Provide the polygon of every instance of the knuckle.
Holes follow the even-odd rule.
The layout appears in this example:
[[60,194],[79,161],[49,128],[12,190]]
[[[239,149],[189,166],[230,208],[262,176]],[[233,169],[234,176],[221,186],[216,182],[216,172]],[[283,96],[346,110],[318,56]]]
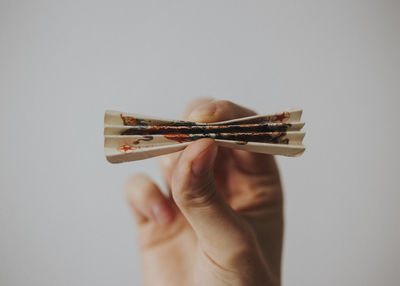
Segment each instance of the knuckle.
[[226,120],[254,115],[257,113],[252,110],[236,104],[228,100],[221,100],[215,102],[216,106],[216,113],[217,117],[220,117],[224,119],[222,120]]
[[211,98],[205,97],[201,97],[190,101],[186,106],[183,112],[182,117],[184,119],[189,119],[190,115],[191,112],[199,106],[209,103],[213,102],[213,99]]
[[216,100],[218,101],[214,101],[214,103],[221,107],[228,108],[233,106],[235,104],[232,101],[228,100]]
[[200,105],[201,104],[212,102],[214,100],[210,97],[198,97],[196,98],[191,100],[187,105],[187,107],[191,107]]
[[233,114],[233,108],[234,104],[231,102],[227,100],[219,100],[210,102],[208,107],[209,109],[209,114],[208,114],[206,119],[208,122],[212,122],[224,120],[227,120],[231,118]]
[[209,205],[213,201],[217,195],[217,191],[214,184],[213,180],[204,180],[206,181],[196,183],[195,185],[188,182],[180,181],[182,180],[173,179],[172,186],[172,193],[173,197],[177,204],[187,207],[201,207]]
[[213,185],[212,181],[208,183],[205,183],[204,185],[188,190],[183,189],[178,192],[178,199],[181,203],[182,204],[188,207],[205,207],[209,205],[210,205],[217,195],[217,192]]
[[214,103],[217,108],[217,111],[226,113],[231,112],[235,105],[234,103],[228,100],[218,100],[220,101],[215,101]]

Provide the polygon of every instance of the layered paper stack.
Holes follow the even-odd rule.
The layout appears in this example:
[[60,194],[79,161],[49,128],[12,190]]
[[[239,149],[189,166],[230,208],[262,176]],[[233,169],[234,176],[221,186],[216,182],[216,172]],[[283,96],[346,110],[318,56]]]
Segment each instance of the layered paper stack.
[[221,122],[209,123],[201,123],[185,121],[164,119],[115,111],[106,111],[104,120],[105,154],[108,161],[112,163],[118,163],[139,160],[170,153],[182,150],[193,141],[203,138],[213,138],[220,146],[255,152],[275,155],[298,156],[304,152],[305,146],[301,143],[306,133],[301,131],[305,123],[300,122],[302,109],[293,109],[269,115],[258,115]]

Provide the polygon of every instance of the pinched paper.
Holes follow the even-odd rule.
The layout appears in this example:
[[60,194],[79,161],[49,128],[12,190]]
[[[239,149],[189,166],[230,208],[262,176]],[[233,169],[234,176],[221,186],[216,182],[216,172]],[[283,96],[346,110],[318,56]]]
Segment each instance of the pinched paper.
[[273,155],[296,156],[301,155],[306,147],[301,143],[306,133],[301,131],[304,125],[301,121],[302,109],[294,109],[269,115],[259,115],[212,123],[202,123],[178,120],[172,120],[114,111],[106,111],[104,120],[105,154],[108,161],[112,163],[118,163],[139,160],[170,153],[182,150],[193,141],[203,138],[212,138],[219,146]]

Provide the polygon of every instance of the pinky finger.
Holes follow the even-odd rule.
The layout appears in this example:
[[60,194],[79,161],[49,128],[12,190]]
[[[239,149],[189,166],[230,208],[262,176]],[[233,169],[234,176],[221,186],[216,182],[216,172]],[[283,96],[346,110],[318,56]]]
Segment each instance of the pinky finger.
[[174,216],[174,212],[171,201],[168,200],[162,193],[157,185],[145,175],[139,174],[133,176],[127,181],[125,189],[127,201],[132,211],[135,220],[137,224],[142,224],[154,222],[161,225],[167,224],[173,220]]

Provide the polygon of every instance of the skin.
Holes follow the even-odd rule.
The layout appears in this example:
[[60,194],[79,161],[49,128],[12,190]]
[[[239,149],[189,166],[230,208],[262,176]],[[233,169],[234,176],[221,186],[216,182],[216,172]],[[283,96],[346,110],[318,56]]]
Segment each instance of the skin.
[[[283,230],[283,197],[279,172],[273,156],[218,147],[212,139],[201,139],[192,143],[182,152],[164,156],[159,161],[167,185],[169,196],[164,196],[159,187],[145,175],[141,174],[134,175],[126,184],[126,195],[136,222],[140,248],[144,285],[162,285],[166,286],[181,285],[235,286],[280,285]],[[201,99],[191,102],[184,113],[183,119],[200,122],[214,122],[255,115],[253,111],[227,101],[214,101],[210,99]]]

